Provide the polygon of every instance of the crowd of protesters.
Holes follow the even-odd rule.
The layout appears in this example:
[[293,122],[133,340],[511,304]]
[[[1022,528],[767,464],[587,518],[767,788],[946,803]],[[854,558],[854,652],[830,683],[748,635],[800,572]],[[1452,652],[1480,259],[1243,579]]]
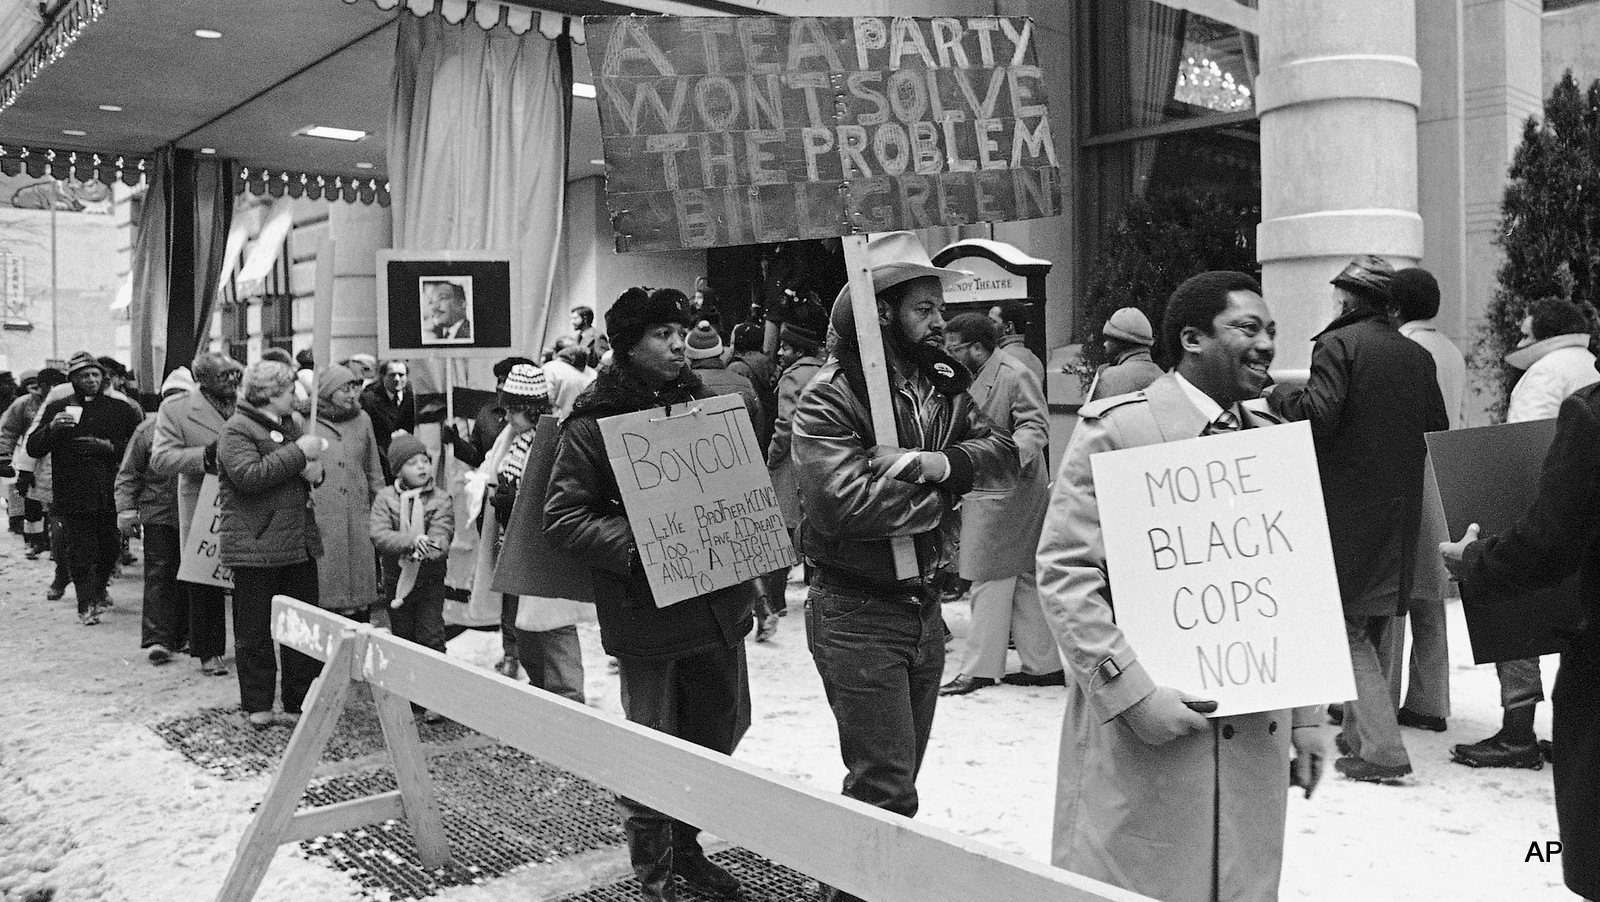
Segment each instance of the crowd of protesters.
[[[1567,300],[1534,303],[1512,365],[1527,372],[1511,398],[1511,422],[1561,416],[1552,460],[1582,504],[1547,483],[1539,508],[1505,538],[1431,546],[1422,528],[1424,434],[1461,425],[1464,375],[1461,352],[1432,328],[1439,288],[1428,273],[1361,256],[1332,281],[1341,314],[1316,338],[1308,381],[1274,386],[1275,320],[1258,283],[1246,273],[1200,273],[1173,292],[1157,329],[1139,309],[1116,310],[1102,328],[1107,355],[1052,481],[1043,364],[1025,345],[1026,311],[1008,304],[945,318],[944,289],[966,275],[934,264],[912,233],[875,235],[867,248],[897,435],[875,435],[851,293],[791,292],[768,314],[758,305],[729,328],[711,290],[629,289],[608,307],[601,330],[590,307],[573,308],[569,331],[539,356],[497,362],[495,393],[465,422],[449,422],[412,384],[409,363],[361,354],[330,364],[272,349],[247,364],[207,351],[166,377],[148,415],[130,396],[121,364],[80,351],[62,367],[0,376],[0,475],[15,476],[7,511],[29,557],[54,556],[53,600],[73,589],[81,623],[98,624],[129,536],[142,536],[144,590],[141,646],[154,666],[188,654],[204,674],[226,676],[226,598],[232,595],[234,662],[243,714],[257,728],[296,723],[320,662],[271,640],[271,598],[284,593],[439,651],[465,624],[501,630],[499,673],[582,703],[586,672],[576,626],[590,606],[578,600],[502,594],[492,588],[512,517],[543,416],[561,423],[548,487],[540,487],[545,540],[590,567],[594,610],[629,720],[729,755],[752,724],[745,642],[771,640],[788,612],[786,570],[660,608],[643,567],[598,422],[604,418],[727,393],[742,398],[803,569],[805,638],[837,725],[847,796],[910,818],[938,700],[1004,685],[1065,687],[1053,860],[1056,865],[1163,900],[1276,899],[1290,783],[1310,795],[1330,754],[1323,725],[1338,724],[1336,770],[1350,780],[1393,784],[1412,772],[1401,727],[1444,732],[1450,712],[1443,611],[1451,570],[1501,592],[1593,567],[1600,521],[1591,435],[1600,398],[1589,316]],[[1315,442],[1357,695],[1341,704],[1208,718],[1216,703],[1155,682],[1116,622],[1090,458],[1094,453],[1306,420]],[[1537,660],[1499,664],[1505,723],[1493,737],[1454,748],[1460,764],[1535,768],[1553,753],[1568,885],[1599,896],[1595,780],[1599,669],[1593,616],[1557,682],[1554,749],[1533,736],[1533,707],[1544,698]],[[674,878],[713,898],[739,896],[740,881],[705,857],[695,827],[631,799],[619,798],[624,834],[644,898],[674,901]],[[177,579],[207,480],[216,483],[220,558],[232,588]],[[954,678],[941,684],[951,639],[940,601],[969,600],[971,624]],[[916,574],[897,572],[893,544],[910,540]],[[417,433],[440,422],[438,453]]]

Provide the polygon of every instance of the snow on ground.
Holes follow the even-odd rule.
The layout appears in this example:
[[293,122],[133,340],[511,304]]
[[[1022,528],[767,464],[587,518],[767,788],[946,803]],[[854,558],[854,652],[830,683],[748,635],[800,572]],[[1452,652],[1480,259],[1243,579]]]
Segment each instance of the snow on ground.
[[[139,581],[130,575],[112,584],[117,605],[98,628],[78,626],[72,599],[43,601],[51,564],[24,560],[17,540],[0,539],[0,902],[81,902],[213,899],[268,777],[224,782],[188,763],[153,734],[149,725],[207,707],[237,704],[237,680],[202,676],[189,658],[154,669],[139,651]],[[1451,607],[1455,711],[1447,734],[1404,731],[1417,772],[1402,787],[1351,783],[1329,771],[1313,799],[1291,798],[1282,897],[1287,900],[1404,899],[1412,902],[1576,898],[1561,888],[1559,864],[1526,860],[1530,843],[1556,839],[1549,770],[1473,770],[1448,762],[1449,745],[1481,739],[1499,726],[1494,668],[1471,666],[1459,607]],[[1033,858],[1047,861],[1062,690],[1001,687],[940,701],[928,758],[920,779],[922,820]],[[834,789],[843,776],[834,726],[806,650],[799,604],[804,587],[790,585],[791,613],[773,642],[749,646],[755,722],[737,755],[787,777]],[[257,898],[265,902],[360,899],[355,883],[290,846],[280,851]],[[608,674],[593,625],[583,627],[591,705],[620,714],[615,676]],[[445,890],[439,899],[479,902],[530,898],[527,881],[514,874],[485,886]],[[451,644],[451,654],[487,665],[498,657],[498,636],[470,632]],[[946,675],[954,676],[967,619],[964,603],[944,608],[955,634]],[[1548,736],[1548,706],[1541,706],[1539,731]],[[1554,679],[1554,661],[1547,658],[1546,681]]]

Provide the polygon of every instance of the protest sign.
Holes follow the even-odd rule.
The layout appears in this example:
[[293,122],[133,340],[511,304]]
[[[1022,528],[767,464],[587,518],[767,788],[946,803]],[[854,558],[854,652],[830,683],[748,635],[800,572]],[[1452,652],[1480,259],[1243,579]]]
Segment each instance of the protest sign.
[[[1459,540],[1470,523],[1479,523],[1482,538],[1504,532],[1516,524],[1536,498],[1542,465],[1557,429],[1555,418],[1502,425],[1429,433],[1426,438],[1449,538]],[[1520,596],[1480,596],[1463,584],[1463,609],[1476,664],[1531,658],[1566,650],[1568,638],[1583,622],[1585,609],[1576,573],[1556,586],[1531,590]]]
[[1356,694],[1310,426],[1298,423],[1098,454],[1091,459],[1117,623],[1154,681],[1219,703],[1215,717],[1349,699]]
[[203,479],[185,544],[182,550],[178,577],[180,581],[231,589],[233,585],[231,570],[220,563],[221,504],[219,494],[219,479],[217,475],[207,473]]
[[1052,216],[1061,212],[1061,177],[1031,19],[1016,17],[629,17],[586,17],[587,44],[596,81],[611,215],[619,251],[714,247]]
[[554,416],[545,415],[540,419],[528,453],[513,509],[508,521],[492,585],[494,591],[506,594],[568,599],[589,603],[595,599],[589,566],[550,544],[544,537],[544,505],[559,438],[559,426]]
[[599,424],[642,564],[658,606],[662,607],[793,566],[797,561],[747,412],[737,395],[724,395],[663,409],[659,408],[600,419]]

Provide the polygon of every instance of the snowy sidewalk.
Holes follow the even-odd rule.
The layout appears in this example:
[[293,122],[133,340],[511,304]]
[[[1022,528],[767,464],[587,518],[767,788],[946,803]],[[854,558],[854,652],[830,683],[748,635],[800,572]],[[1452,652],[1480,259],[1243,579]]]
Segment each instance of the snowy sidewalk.
[[[138,648],[140,581],[131,575],[112,583],[115,605],[98,628],[77,625],[72,599],[43,601],[51,564],[24,561],[17,539],[0,539],[0,900],[39,902],[46,887],[62,902],[213,899],[268,777],[224,781],[186,761],[150,728],[157,723],[237,703],[237,680],[202,676],[191,658],[152,668]],[[1573,899],[1561,886],[1559,864],[1525,860],[1530,843],[1556,839],[1549,770],[1474,770],[1448,762],[1450,744],[1480,740],[1499,727],[1498,691],[1492,667],[1471,667],[1459,607],[1451,608],[1455,710],[1447,734],[1404,731],[1416,772],[1402,787],[1354,784],[1329,771],[1312,801],[1292,796],[1282,897],[1291,900],[1403,899],[1417,900]],[[1048,858],[1062,690],[998,687],[941,701],[920,785],[923,820],[1041,860]],[[755,721],[737,757],[814,785],[835,789],[843,775],[834,726],[804,644],[801,586],[790,585],[791,611],[773,642],[748,646]],[[292,846],[280,850],[258,900],[338,900],[367,898],[353,881]],[[439,900],[526,900],[542,882],[536,866],[480,886],[444,890]],[[593,625],[581,627],[592,706],[620,714],[615,676],[608,674]],[[468,632],[451,645],[451,654],[487,665],[500,654],[497,635]],[[965,634],[965,604],[944,608],[954,632]],[[1548,706],[1541,705],[1539,731],[1548,737]],[[960,639],[951,647],[949,677],[959,656]]]

